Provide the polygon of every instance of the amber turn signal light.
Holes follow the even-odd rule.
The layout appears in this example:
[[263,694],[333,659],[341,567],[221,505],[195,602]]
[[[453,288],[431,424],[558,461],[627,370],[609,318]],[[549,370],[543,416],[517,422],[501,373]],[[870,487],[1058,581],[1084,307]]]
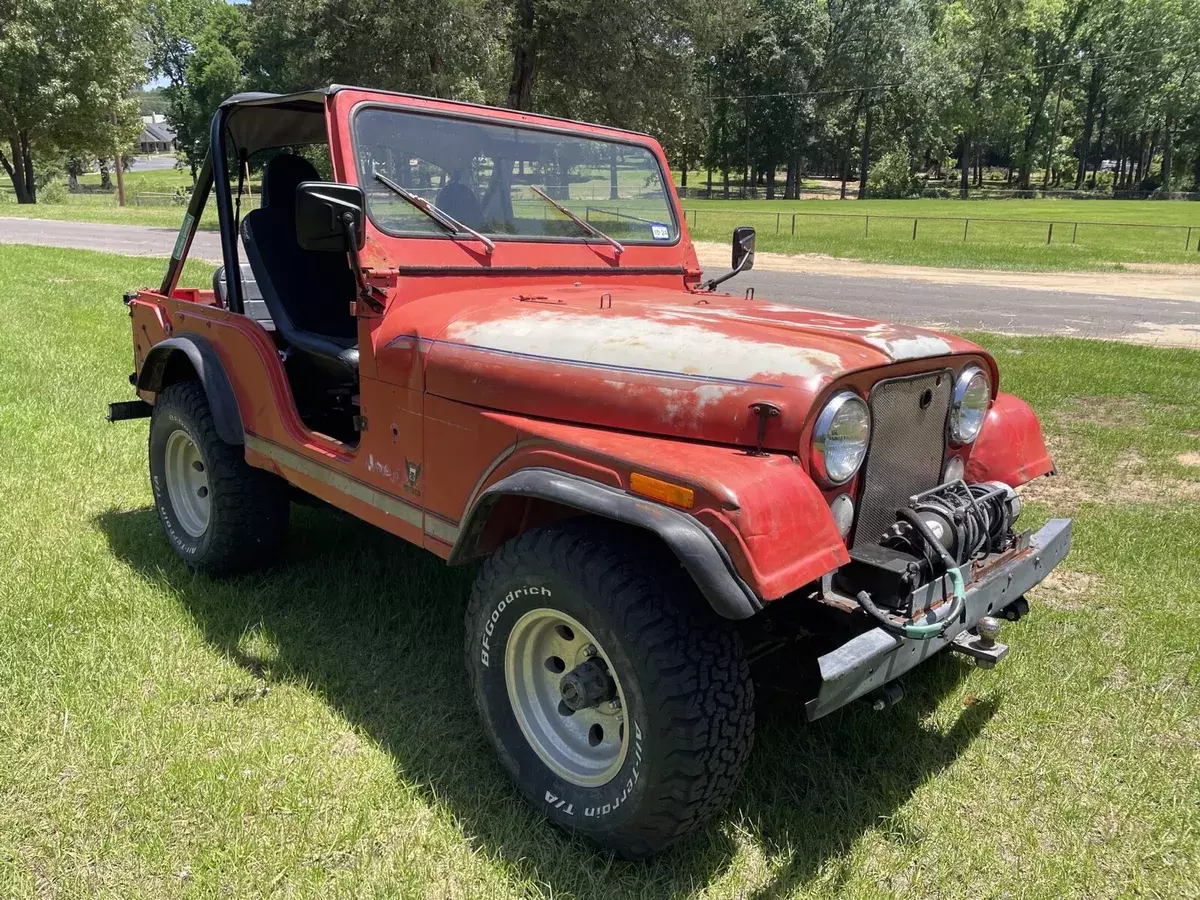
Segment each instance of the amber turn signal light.
[[683,508],[690,508],[694,505],[695,495],[692,489],[638,473],[632,473],[630,477],[630,489],[638,494]]

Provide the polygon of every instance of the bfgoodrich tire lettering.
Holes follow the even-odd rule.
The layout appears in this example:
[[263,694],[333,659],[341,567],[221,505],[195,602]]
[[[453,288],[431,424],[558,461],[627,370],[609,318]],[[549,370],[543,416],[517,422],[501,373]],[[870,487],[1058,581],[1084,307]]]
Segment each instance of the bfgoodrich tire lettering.
[[[269,564],[277,558],[286,536],[289,505],[283,483],[275,476],[247,465],[242,447],[227,444],[218,436],[204,389],[197,381],[187,381],[168,386],[157,397],[150,423],[148,449],[150,477],[155,504],[168,540],[177,554],[189,565],[212,576],[222,576]],[[168,448],[177,432],[183,432],[199,454],[195,462],[203,473],[208,518],[200,530],[195,516],[180,515],[172,503],[167,474]]]
[[[475,699],[486,731],[503,764],[526,797],[556,823],[577,830],[629,859],[647,856],[676,841],[728,798],[742,774],[751,747],[753,727],[753,688],[737,635],[710,612],[677,567],[659,565],[622,531],[588,525],[546,527],[521,535],[500,548],[479,572],[467,611],[466,656]],[[620,684],[627,749],[620,770],[601,786],[581,786],[557,774],[527,741],[510,700],[505,663],[509,637],[520,618],[538,610],[557,610],[580,623],[593,637]]]

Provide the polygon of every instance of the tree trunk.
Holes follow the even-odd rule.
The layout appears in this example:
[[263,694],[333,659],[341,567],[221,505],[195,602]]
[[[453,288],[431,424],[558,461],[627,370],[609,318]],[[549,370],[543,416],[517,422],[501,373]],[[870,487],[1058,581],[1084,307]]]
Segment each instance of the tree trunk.
[[867,199],[869,194],[868,182],[870,163],[870,147],[873,121],[872,112],[872,107],[868,105],[866,111],[860,161],[860,173],[858,199]]
[[1099,130],[1099,134],[1094,152],[1092,152],[1093,171],[1091,183],[1093,189],[1098,182],[1098,178],[1103,158],[1103,152],[1107,122],[1107,106],[1106,104],[1101,107]]
[[1058,137],[1060,122],[1061,103],[1063,90],[1060,84],[1055,106],[1054,115],[1047,145],[1046,158],[1043,174],[1042,187],[1044,191],[1050,184],[1054,162],[1054,152]]
[[971,148],[970,135],[965,129],[961,139],[960,164],[961,169],[960,190],[960,199],[968,199],[970,179],[969,174],[970,146]]
[[107,159],[99,158],[99,167],[101,184],[101,188],[105,190],[111,190],[113,186]]
[[784,198],[790,200],[795,198],[796,172],[794,160],[789,160],[787,164],[785,180],[785,185]]
[[975,152],[975,177],[974,182],[977,187],[982,188],[983,181],[982,174],[982,150],[980,147],[976,147]]
[[1075,190],[1082,190],[1085,182],[1091,148],[1096,106],[1099,92],[1101,73],[1100,67],[1093,66],[1089,82],[1083,134],[1079,149]]
[[776,176],[775,165],[773,162],[768,164],[766,171],[766,191],[767,199],[775,199],[776,193]]
[[1172,115],[1168,113],[1164,127],[1163,159],[1161,173],[1161,191],[1165,193],[1171,191],[1171,171],[1173,159],[1173,126]]
[[710,164],[707,167],[707,177],[706,184],[707,190],[706,195],[706,199],[712,199],[712,192],[713,170]]
[[28,136],[24,133],[19,133],[9,137],[9,147],[11,158],[0,152],[0,165],[9,176],[14,188],[14,192],[19,204],[36,204],[36,186],[32,158],[28,145]]
[[610,150],[609,172],[610,188],[610,200],[616,200],[620,199],[618,182],[617,161],[617,153],[616,148],[614,145]]
[[730,196],[729,175],[729,169],[727,161],[723,163],[722,170],[723,199],[728,200]]
[[681,187],[686,198],[686,193],[689,162],[687,152],[687,145],[685,144],[682,152],[681,167]]
[[515,13],[517,21],[518,35],[514,42],[512,67],[507,102],[509,108],[526,111],[532,111],[532,92],[537,69],[537,56],[534,41],[534,0],[517,0]]

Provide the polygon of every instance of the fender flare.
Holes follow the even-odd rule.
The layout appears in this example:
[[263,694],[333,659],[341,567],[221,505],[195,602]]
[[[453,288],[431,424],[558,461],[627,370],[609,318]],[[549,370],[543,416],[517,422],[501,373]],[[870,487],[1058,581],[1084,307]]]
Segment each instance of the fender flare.
[[137,389],[160,393],[164,388],[187,378],[180,375],[180,364],[186,362],[204,389],[209,402],[218,436],[225,442],[232,445],[244,444],[244,432],[237,399],[223,364],[210,342],[200,336],[184,335],[166,339],[154,345],[149,352],[138,374],[136,385]]
[[448,560],[451,565],[464,563],[475,557],[475,548],[493,507],[500,498],[510,496],[543,499],[652,532],[662,539],[692,578],[716,614],[729,619],[747,619],[762,610],[762,602],[737,572],[728,553],[709,529],[690,515],[594,481],[552,469],[532,467],[505,477],[484,491],[464,519],[459,535]]

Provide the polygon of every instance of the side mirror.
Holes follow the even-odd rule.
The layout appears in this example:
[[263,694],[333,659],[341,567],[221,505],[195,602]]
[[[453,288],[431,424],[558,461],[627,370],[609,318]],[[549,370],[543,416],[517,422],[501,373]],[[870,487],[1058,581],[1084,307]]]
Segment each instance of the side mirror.
[[756,233],[754,227],[740,226],[734,229],[732,245],[732,269],[738,272],[750,271],[754,266]]
[[[304,182],[296,188],[296,233],[298,242],[304,250],[344,252],[361,250],[365,243],[365,231],[363,224],[365,201],[364,193],[359,186],[338,183]],[[350,239],[352,234],[354,243],[352,248]]]

